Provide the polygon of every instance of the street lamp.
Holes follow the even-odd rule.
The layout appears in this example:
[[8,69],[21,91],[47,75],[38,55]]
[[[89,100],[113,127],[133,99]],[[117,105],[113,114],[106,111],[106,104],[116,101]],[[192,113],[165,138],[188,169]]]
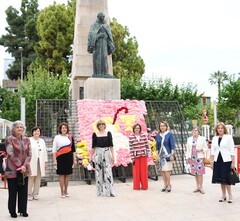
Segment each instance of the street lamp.
[[[24,126],[26,125],[25,122],[25,98],[21,96],[21,120]],[[24,48],[20,47],[17,49],[20,51],[21,59],[21,85],[23,81],[23,57],[22,55],[23,49]]]
[[21,84],[23,80],[23,59],[22,55],[23,49],[22,47],[17,48],[19,49],[21,57]]

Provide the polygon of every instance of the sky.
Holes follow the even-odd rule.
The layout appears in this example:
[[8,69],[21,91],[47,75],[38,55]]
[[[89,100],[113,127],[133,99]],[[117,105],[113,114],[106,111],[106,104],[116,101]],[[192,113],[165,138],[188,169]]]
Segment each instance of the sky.
[[[131,35],[136,37],[139,45],[139,54],[143,59],[145,63],[145,75],[151,78],[163,77],[164,78],[171,78],[173,83],[181,85],[190,82],[197,86],[198,92],[212,97],[213,101],[217,96],[217,86],[209,83],[210,74],[219,71],[225,71],[229,74],[240,73],[240,15],[239,11],[240,5],[240,0],[150,0],[146,1],[132,0],[108,0],[108,9],[110,18],[116,18],[121,25],[127,26]],[[4,11],[10,5],[18,9],[22,0],[0,0],[0,19],[1,23],[0,30],[0,35],[2,35],[7,24],[5,20],[6,16]],[[39,8],[41,9],[54,2],[54,0],[39,0]],[[4,49],[0,46],[0,61],[8,55],[3,53]],[[57,3],[66,3],[68,0],[56,0]]]

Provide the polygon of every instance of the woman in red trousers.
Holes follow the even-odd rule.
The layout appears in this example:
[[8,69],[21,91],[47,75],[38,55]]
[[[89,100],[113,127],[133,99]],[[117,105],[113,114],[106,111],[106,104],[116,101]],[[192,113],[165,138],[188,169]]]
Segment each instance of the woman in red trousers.
[[133,189],[136,190],[140,190],[140,185],[143,190],[149,189],[148,188],[148,168],[147,161],[148,153],[150,153],[150,149],[148,139],[146,134],[142,133],[141,132],[142,129],[140,124],[135,124],[133,127],[133,134],[129,136],[130,155],[132,160],[133,168]]

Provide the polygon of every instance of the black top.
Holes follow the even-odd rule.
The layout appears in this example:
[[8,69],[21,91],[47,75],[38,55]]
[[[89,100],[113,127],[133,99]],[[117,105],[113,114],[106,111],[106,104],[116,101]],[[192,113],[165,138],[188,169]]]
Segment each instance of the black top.
[[219,147],[222,139],[222,138],[223,137],[219,137],[218,142]]
[[101,148],[108,147],[113,147],[112,135],[111,132],[108,131],[107,136],[99,137],[97,137],[96,133],[93,133],[92,138],[92,148],[99,147],[103,147]]

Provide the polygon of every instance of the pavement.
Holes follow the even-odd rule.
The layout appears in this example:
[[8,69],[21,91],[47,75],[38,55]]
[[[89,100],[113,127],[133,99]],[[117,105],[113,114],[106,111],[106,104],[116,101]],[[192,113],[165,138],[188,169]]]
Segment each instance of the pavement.
[[[69,189],[70,198],[61,199],[60,194],[60,190],[58,182],[49,182],[46,187],[41,187],[40,191],[39,200],[28,201],[28,209],[29,217],[18,217],[17,220],[48,221],[142,221],[158,220],[177,221],[193,221],[234,221],[240,219],[240,184],[232,186],[233,198],[233,203],[222,202],[218,202],[221,196],[220,184],[211,184],[211,176],[212,172],[210,168],[206,168],[206,175],[204,175],[204,186],[205,194],[197,193],[193,193],[195,186],[195,180],[193,176],[189,175],[171,175],[172,189],[170,193],[160,192],[163,185],[161,176],[158,181],[149,180],[149,190],[144,190],[136,191],[132,189],[132,179],[128,178],[125,184],[117,180],[114,185],[116,192],[116,197],[100,197],[96,196],[96,188],[94,184],[88,185],[82,181],[78,181],[70,182]],[[0,221],[13,220],[9,215],[7,207],[8,191],[5,189],[0,189]],[[2,186],[2,181],[0,181],[0,186]]]

